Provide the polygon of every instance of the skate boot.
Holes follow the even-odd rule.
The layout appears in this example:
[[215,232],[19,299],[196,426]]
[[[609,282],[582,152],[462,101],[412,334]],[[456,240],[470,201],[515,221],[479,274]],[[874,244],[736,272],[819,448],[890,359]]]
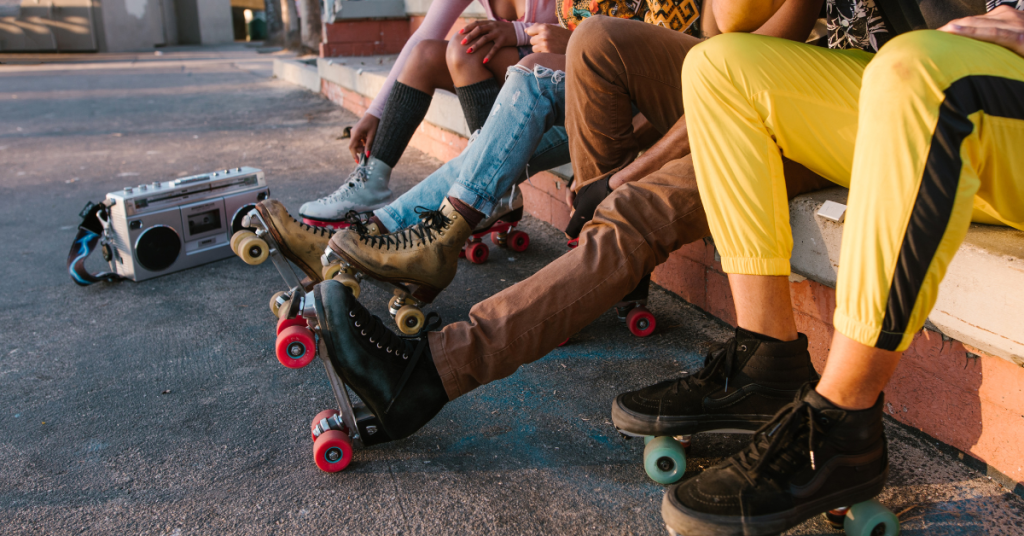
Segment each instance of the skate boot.
[[848,536],[895,535],[899,531],[897,518],[873,499],[883,489],[888,473],[887,446],[882,423],[883,395],[879,396],[873,408],[856,411],[844,410],[835,406],[808,386],[802,395],[781,410],[755,434],[748,446],[728,459],[697,476],[667,490],[662,503],[662,516],[671,534],[731,536],[754,536],[778,534],[816,515],[845,511],[845,529]]
[[489,248],[481,239],[486,235],[490,235],[491,242],[498,247],[506,247],[516,252],[523,252],[529,247],[529,236],[524,232],[513,229],[523,217],[523,197],[519,188],[514,185],[511,190],[503,195],[490,216],[479,224],[464,246],[460,256],[468,259],[471,263],[478,264],[485,263],[489,255]]
[[[334,232],[330,229],[312,226],[295,220],[278,200],[269,199],[257,203],[254,209],[243,218],[243,226],[256,230],[241,230],[232,235],[230,245],[233,251],[247,263],[253,265],[260,264],[270,257],[274,261],[289,287],[299,285],[309,288],[314,284],[322,280],[320,254]],[[288,265],[287,260],[295,264],[306,277],[297,277]]]
[[389,330],[378,317],[372,315],[358,302],[349,288],[335,281],[327,281],[315,287],[318,321],[329,359],[337,372],[378,420],[387,438],[394,440],[405,438],[418,430],[433,418],[449,400],[433,361],[426,337],[426,331],[438,327],[440,320],[435,313],[430,315],[437,321],[428,325],[415,337],[402,337]]
[[770,420],[776,412],[790,402],[804,383],[818,380],[807,351],[807,337],[801,334],[795,342],[763,342],[741,329],[736,329],[736,336],[726,343],[714,346],[705,359],[704,367],[697,372],[635,391],[620,394],[612,404],[612,421],[623,436],[645,436],[647,440],[644,456],[644,464],[647,474],[656,482],[667,484],[678,481],[685,472],[685,449],[689,444],[689,436],[698,432],[754,431]]
[[337,226],[345,222],[345,217],[350,211],[361,212],[372,211],[389,203],[392,198],[392,193],[388,186],[392,168],[373,157],[364,156],[344,184],[328,196],[303,204],[299,211],[305,223],[317,226]]
[[460,250],[471,232],[469,225],[446,198],[439,210],[421,213],[421,221],[414,226],[395,233],[377,236],[363,235],[346,230],[334,234],[322,261],[326,264],[338,263],[348,276],[343,283],[356,291],[359,278],[367,278],[395,291],[389,307],[403,333],[410,334],[422,329],[423,314],[417,310],[423,304],[429,303],[454,280]]

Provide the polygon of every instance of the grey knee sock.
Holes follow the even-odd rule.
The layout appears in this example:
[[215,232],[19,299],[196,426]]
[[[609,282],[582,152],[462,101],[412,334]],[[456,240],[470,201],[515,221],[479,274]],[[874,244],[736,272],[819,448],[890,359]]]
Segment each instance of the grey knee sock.
[[428,110],[432,97],[431,95],[401,83],[395,82],[384,109],[378,130],[372,144],[371,155],[389,166],[394,168]]
[[500,85],[495,79],[491,78],[480,82],[461,87],[456,87],[455,90],[461,105],[471,133],[482,127],[495,102],[500,90]]

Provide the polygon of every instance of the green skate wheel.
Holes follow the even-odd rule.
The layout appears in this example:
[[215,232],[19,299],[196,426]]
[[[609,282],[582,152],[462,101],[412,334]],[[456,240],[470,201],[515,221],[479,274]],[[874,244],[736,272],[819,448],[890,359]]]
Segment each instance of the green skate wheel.
[[672,436],[658,436],[647,442],[644,451],[644,467],[648,476],[657,483],[666,485],[674,483],[680,480],[686,471],[686,455],[682,446]]
[[848,510],[844,523],[844,531],[847,536],[895,536],[900,533],[899,522],[896,515],[876,500],[872,500],[855,504]]

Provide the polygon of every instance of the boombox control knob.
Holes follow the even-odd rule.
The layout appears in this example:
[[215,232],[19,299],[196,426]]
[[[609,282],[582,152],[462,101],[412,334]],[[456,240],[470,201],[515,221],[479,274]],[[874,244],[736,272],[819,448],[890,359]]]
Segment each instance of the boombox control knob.
[[143,184],[139,186],[140,191],[147,191],[147,186]]
[[131,187],[128,187],[124,188],[124,190],[126,193],[130,194],[133,192],[133,188]]
[[153,182],[152,185],[154,189],[156,189],[160,188],[161,184],[160,182]]

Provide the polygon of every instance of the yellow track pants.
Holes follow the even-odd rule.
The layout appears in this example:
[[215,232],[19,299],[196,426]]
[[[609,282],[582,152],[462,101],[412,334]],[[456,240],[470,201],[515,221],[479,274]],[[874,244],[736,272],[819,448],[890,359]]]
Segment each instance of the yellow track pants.
[[971,221],[1003,224],[1024,230],[1024,58],[996,45],[934,31],[918,31],[895,37],[877,53],[828,50],[779,39],[743,34],[720,35],[692,49],[684,64],[682,82],[697,181],[710,226],[726,273],[761,275],[789,275],[792,238],[781,158],[782,154],[850,191],[841,253],[834,326],[843,334],[866,345],[889,350],[904,350],[924,323],[936,299],[939,284]]

